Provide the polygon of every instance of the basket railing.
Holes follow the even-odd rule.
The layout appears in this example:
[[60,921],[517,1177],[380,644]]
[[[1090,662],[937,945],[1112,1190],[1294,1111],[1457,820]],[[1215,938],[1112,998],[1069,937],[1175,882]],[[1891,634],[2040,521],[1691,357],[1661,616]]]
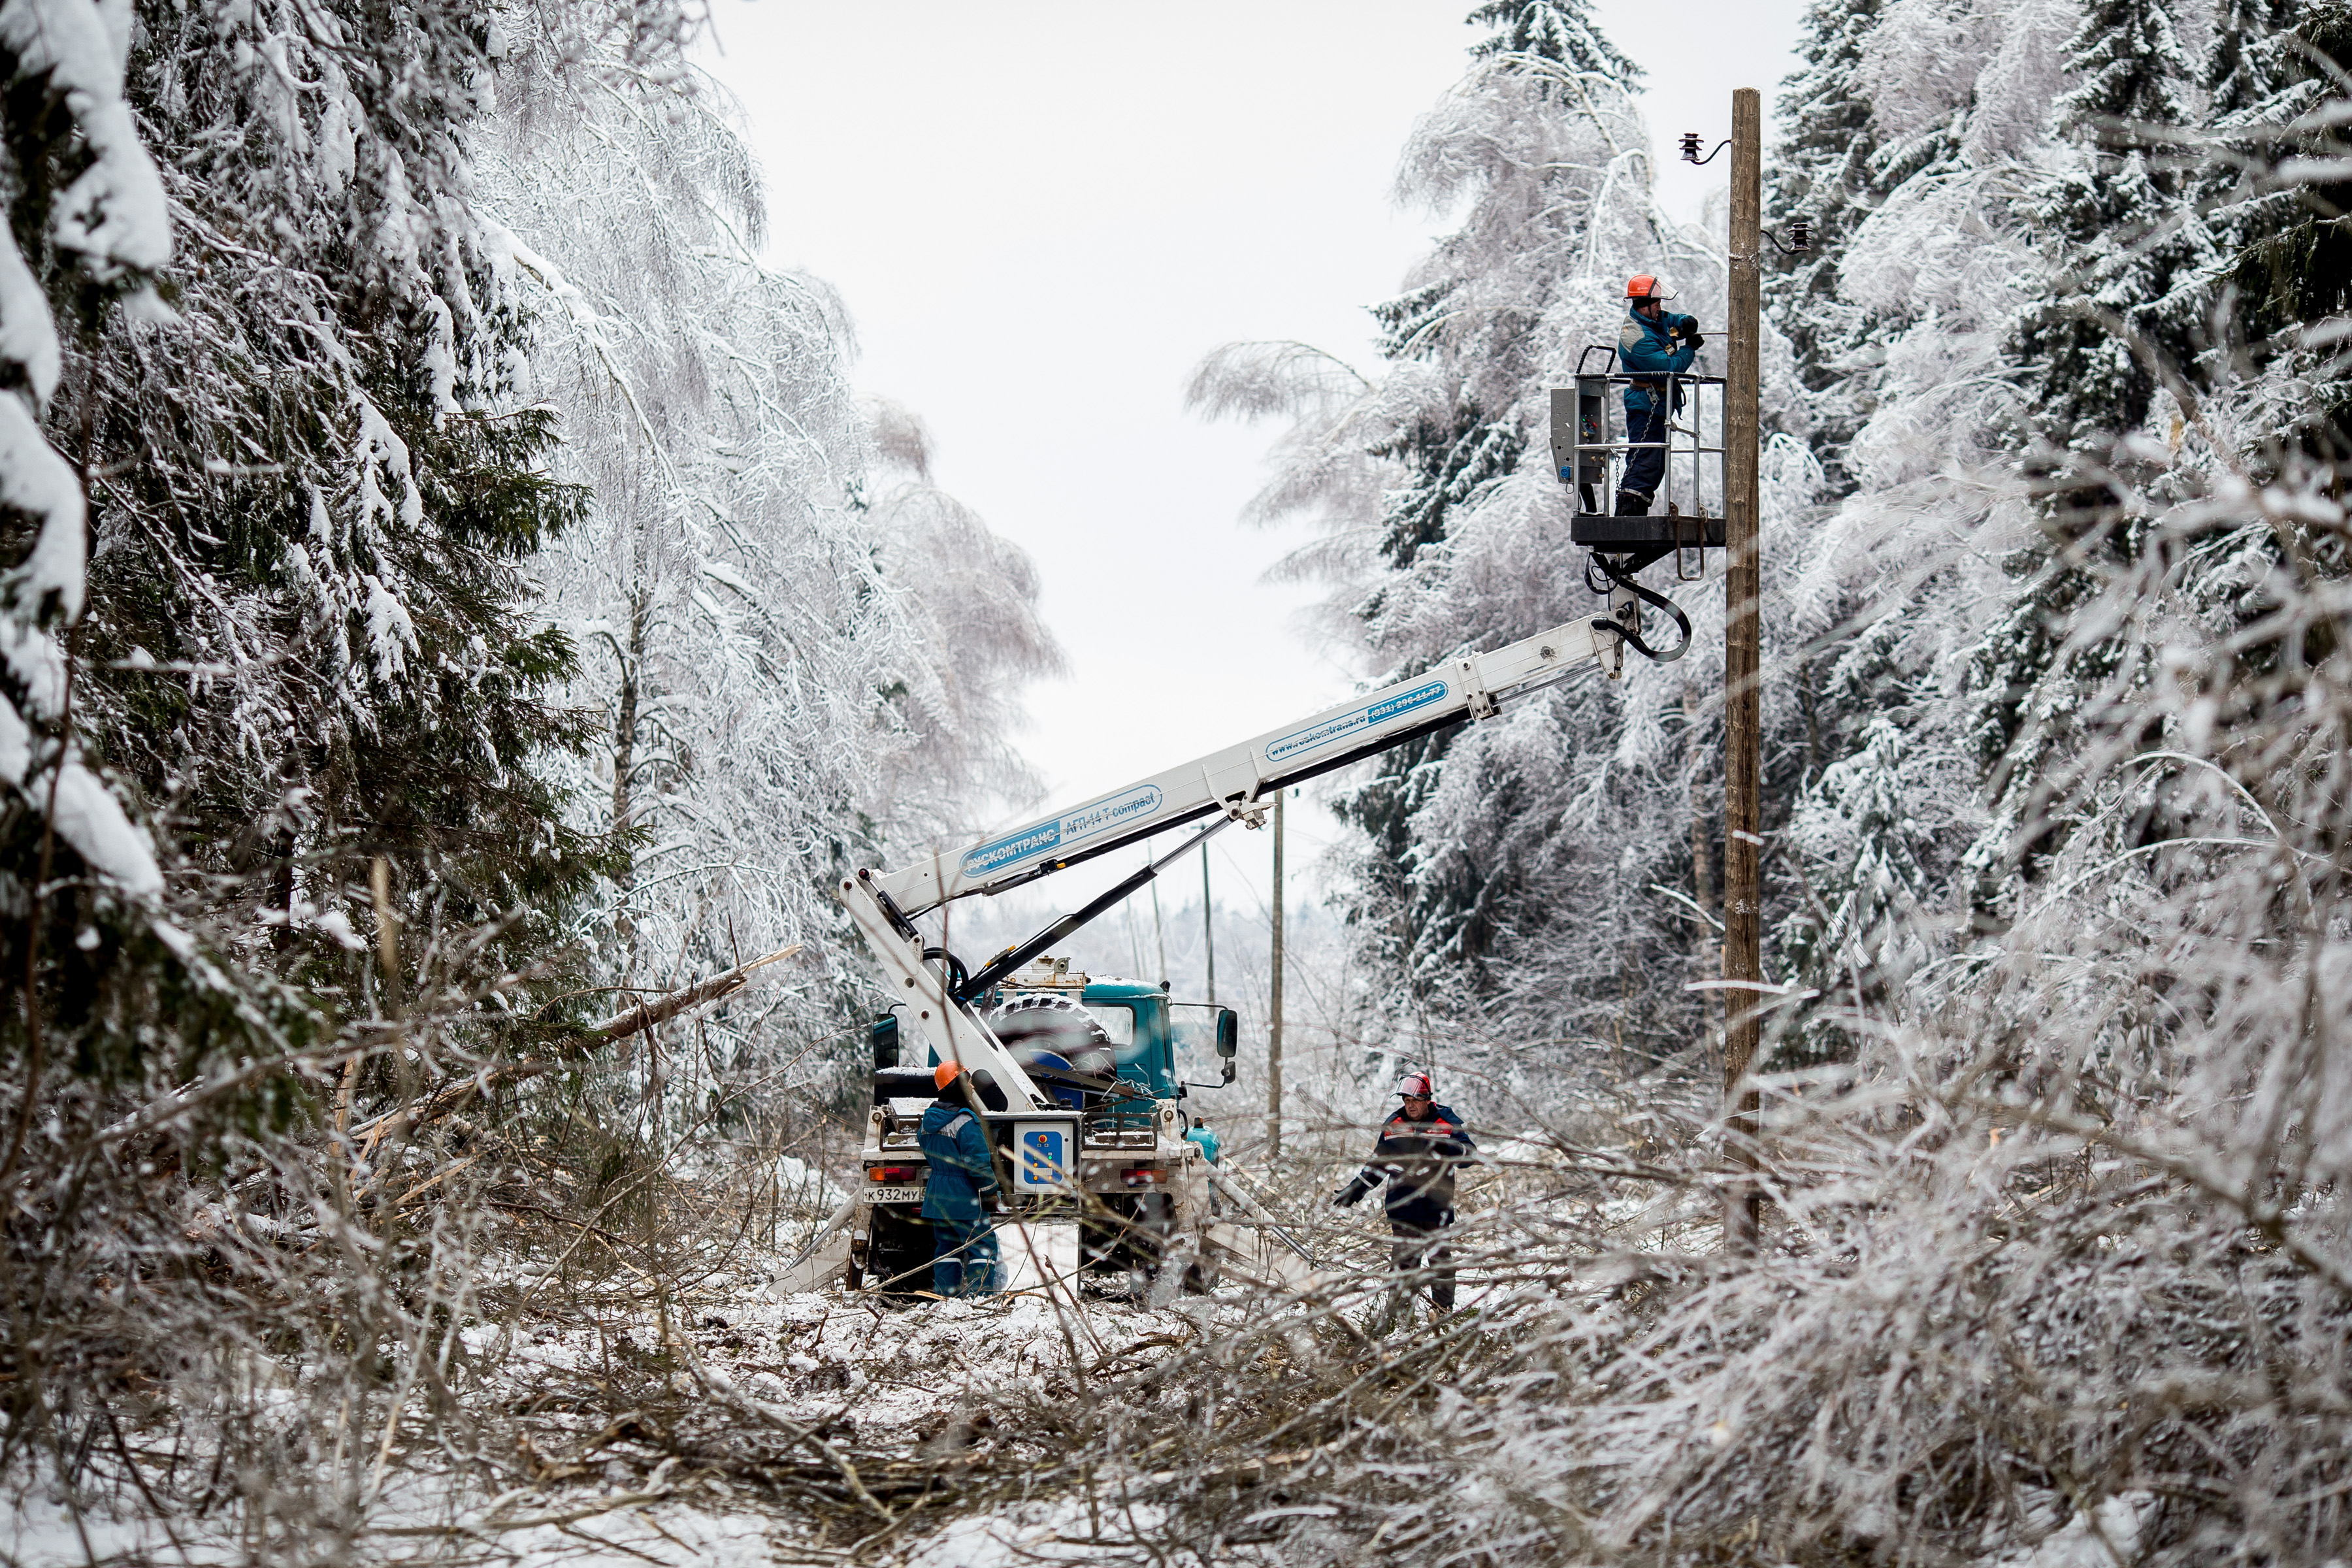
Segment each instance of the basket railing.
[[[1647,450],[1663,454],[1663,473],[1648,510],[1651,516],[1720,517],[1723,493],[1723,377],[1685,373],[1630,373],[1614,370],[1605,374],[1578,374],[1572,386],[1553,389],[1551,442],[1558,476],[1576,495],[1580,514],[1614,515],[1628,459],[1633,453]],[[1636,441],[1622,401],[1626,391],[1638,385],[1670,410],[1663,440]],[[1679,391],[1683,407],[1674,407]]]

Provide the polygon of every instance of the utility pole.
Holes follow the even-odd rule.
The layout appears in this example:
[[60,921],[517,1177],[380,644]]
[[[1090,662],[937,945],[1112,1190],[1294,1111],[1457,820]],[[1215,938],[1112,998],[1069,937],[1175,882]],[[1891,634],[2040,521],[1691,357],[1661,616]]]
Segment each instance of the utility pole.
[[1271,918],[1272,938],[1269,1037],[1267,1138],[1269,1162],[1279,1158],[1281,1148],[1283,1017],[1285,959],[1285,790],[1277,790],[1273,811],[1273,858]]
[[1150,885],[1154,916],[1160,985],[1164,994],[1170,988],[1170,979],[1167,961],[1164,925],[1161,914],[1157,879]]
[[1206,958],[1207,1001],[1213,1005],[1216,999],[1214,974],[1213,931],[1213,905],[1211,901],[1210,868],[1207,845],[1203,844],[1201,848],[1203,897],[1203,915]]
[[[1725,481],[1727,548],[1725,942],[1725,1084],[1727,1151],[1734,1161],[1753,1172],[1757,1164],[1760,1096],[1744,1085],[1760,1042],[1760,656],[1759,527],[1760,275],[1760,92],[1751,88],[1734,91],[1728,258],[1729,347],[1726,393]],[[1737,1184],[1726,1196],[1725,1237],[1727,1251],[1749,1252],[1757,1244],[1762,1197],[1752,1180]]]

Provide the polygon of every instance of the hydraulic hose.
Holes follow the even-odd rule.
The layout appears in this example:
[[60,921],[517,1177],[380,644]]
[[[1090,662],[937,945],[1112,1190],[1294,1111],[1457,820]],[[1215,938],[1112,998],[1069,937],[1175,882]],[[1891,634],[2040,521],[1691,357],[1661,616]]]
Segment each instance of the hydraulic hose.
[[[1611,583],[1633,594],[1638,599],[1665,612],[1681,632],[1681,641],[1666,653],[1653,647],[1633,628],[1605,618],[1595,623],[1595,631],[1614,631],[1630,647],[1660,664],[1677,661],[1687,652],[1693,637],[1692,626],[1685,615],[1669,599],[1643,586],[1629,574],[1620,570],[1609,555],[1595,553],[1587,560],[1597,563]],[[1589,570],[1586,580],[1595,592],[1608,592],[1591,584]]]
[[968,984],[968,971],[961,959],[944,947],[926,947],[921,955],[924,960],[942,960],[946,966],[949,993],[960,999],[964,999],[964,989]]

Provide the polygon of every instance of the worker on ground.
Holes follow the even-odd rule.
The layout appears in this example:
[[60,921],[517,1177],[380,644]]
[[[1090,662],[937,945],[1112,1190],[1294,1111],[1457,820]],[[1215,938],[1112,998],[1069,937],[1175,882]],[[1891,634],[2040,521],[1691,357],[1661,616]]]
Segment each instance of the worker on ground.
[[940,1298],[992,1294],[996,1289],[997,1245],[990,1213],[1000,1200],[1001,1190],[984,1124],[971,1108],[971,1094],[979,1091],[958,1062],[947,1062],[933,1070],[938,1098],[921,1117],[918,1141],[928,1161],[922,1214],[933,1229],[933,1289]]
[[1620,332],[1618,360],[1621,373],[1633,376],[1623,394],[1631,445],[1618,491],[1616,515],[1646,516],[1664,473],[1665,444],[1671,415],[1681,410],[1684,399],[1682,386],[1675,384],[1668,397],[1668,376],[1687,372],[1704,341],[1695,318],[1665,310],[1663,287],[1654,275],[1635,275],[1628,283],[1629,315]]
[[1449,1107],[1434,1102],[1432,1078],[1425,1072],[1411,1072],[1399,1081],[1400,1108],[1383,1125],[1371,1159],[1332,1200],[1337,1206],[1350,1206],[1385,1180],[1384,1202],[1392,1234],[1392,1263],[1401,1279],[1427,1269],[1432,1301],[1442,1315],[1454,1310],[1456,1276],[1442,1233],[1454,1223],[1454,1172],[1458,1165],[1475,1161],[1475,1145],[1460,1117]]

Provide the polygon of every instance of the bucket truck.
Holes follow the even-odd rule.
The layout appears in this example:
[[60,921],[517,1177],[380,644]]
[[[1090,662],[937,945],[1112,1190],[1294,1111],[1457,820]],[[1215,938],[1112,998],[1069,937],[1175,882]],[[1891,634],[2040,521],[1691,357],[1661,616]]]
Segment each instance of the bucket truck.
[[[1217,1165],[1184,1110],[1175,1046],[1188,1026],[1221,1057],[1230,1083],[1236,1040],[1233,1011],[1174,1002],[1155,987],[1077,974],[1047,951],[1231,824],[1263,825],[1279,791],[1465,721],[1476,721],[1591,667],[1618,679],[1627,647],[1657,660],[1677,659],[1689,645],[1689,621],[1667,600],[1633,581],[1639,569],[1669,554],[1723,542],[1720,521],[1685,514],[1641,520],[1576,517],[1572,542],[1586,546],[1608,608],[1487,653],[1472,653],[949,854],[887,871],[860,868],[835,887],[895,1002],[875,1031],[875,1089],[861,1154],[862,1184],[793,1269],[798,1289],[838,1278],[856,1287],[912,1292],[929,1287],[929,1228],[919,1217],[926,1169],[915,1126],[934,1092],[931,1066],[951,1060],[989,1079],[1002,1103],[982,1106],[1010,1212],[998,1232],[1012,1286],[1066,1279],[1083,1267],[1181,1268],[1187,1276],[1221,1274],[1276,1287],[1302,1280],[1304,1254]],[[1000,893],[1194,824],[1198,828],[1078,910],[971,968],[918,923],[956,900]],[[1590,485],[1629,447],[1609,432],[1607,397],[1623,375],[1584,376],[1554,395],[1553,451],[1563,483]],[[1658,607],[1680,627],[1682,642],[1663,651],[1642,640],[1643,605]],[[1720,448],[1669,454],[1693,463]]]

